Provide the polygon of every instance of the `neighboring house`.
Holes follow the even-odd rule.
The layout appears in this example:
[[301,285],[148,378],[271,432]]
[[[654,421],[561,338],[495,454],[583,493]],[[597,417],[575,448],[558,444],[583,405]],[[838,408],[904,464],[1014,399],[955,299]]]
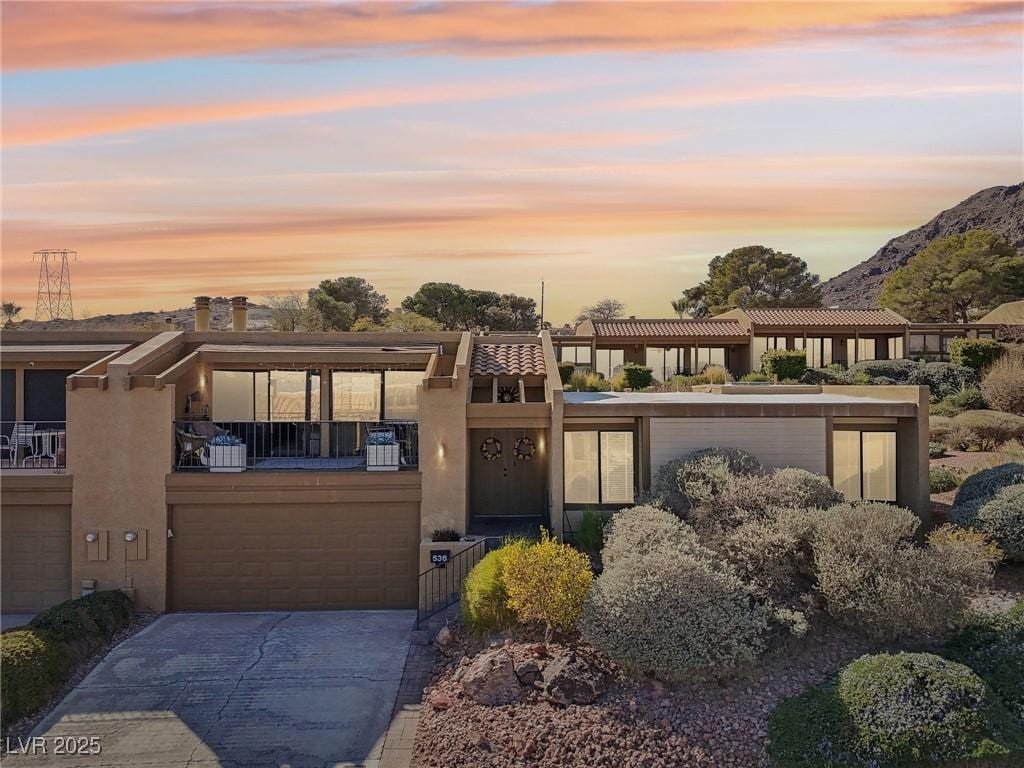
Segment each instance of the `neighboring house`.
[[543,524],[563,536],[587,508],[617,509],[634,502],[663,463],[692,449],[716,446],[745,448],[770,467],[797,466],[828,475],[847,496],[896,502],[928,515],[927,390],[921,387],[728,386],[687,393],[564,393],[557,372],[557,353],[590,356],[578,363],[592,365],[617,344],[625,360],[654,358],[681,368],[748,359],[752,330],[793,342],[807,338],[876,338],[876,351],[909,331],[884,324],[842,324],[805,335],[788,318],[752,316],[707,320],[619,321],[582,327],[571,337],[526,334],[416,333],[278,333],[246,330],[246,302],[235,300],[233,331],[210,332],[203,301],[197,302],[196,330],[165,332],[10,331],[0,335],[4,435],[22,434],[25,443],[0,455],[3,611],[34,611],[88,589],[128,589],[144,610],[282,610],[411,607],[423,603],[421,574],[438,550],[456,555],[465,544],[429,542],[435,528],[492,536]]

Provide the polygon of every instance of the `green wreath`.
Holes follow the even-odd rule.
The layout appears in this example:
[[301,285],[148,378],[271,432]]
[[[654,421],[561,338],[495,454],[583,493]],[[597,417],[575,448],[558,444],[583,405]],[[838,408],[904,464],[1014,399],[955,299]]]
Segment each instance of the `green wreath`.
[[496,438],[492,436],[485,439],[480,447],[480,451],[485,460],[490,462],[499,459],[502,455],[503,450],[502,443]]

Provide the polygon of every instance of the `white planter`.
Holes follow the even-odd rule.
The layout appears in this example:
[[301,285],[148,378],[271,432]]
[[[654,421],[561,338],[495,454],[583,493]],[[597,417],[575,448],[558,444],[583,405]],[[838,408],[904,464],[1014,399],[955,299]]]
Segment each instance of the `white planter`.
[[209,472],[240,472],[245,470],[247,457],[245,444],[237,445],[207,445]]
[[366,462],[368,471],[395,471],[399,469],[400,461],[400,447],[397,443],[387,445],[368,445],[366,448]]

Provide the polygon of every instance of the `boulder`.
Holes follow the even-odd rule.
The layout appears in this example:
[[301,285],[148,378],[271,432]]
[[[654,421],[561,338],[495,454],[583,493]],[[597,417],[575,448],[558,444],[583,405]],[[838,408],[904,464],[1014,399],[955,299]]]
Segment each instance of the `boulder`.
[[434,643],[437,649],[446,655],[450,655],[458,646],[458,640],[451,631],[448,626],[443,626],[434,638]]
[[515,672],[513,659],[506,650],[500,648],[481,653],[466,667],[460,681],[466,695],[479,704],[493,706],[512,703],[519,700],[521,693],[521,687]]
[[526,686],[532,686],[542,679],[542,672],[541,667],[537,661],[531,659],[523,662],[515,667],[515,672],[516,676],[521,683]]
[[553,660],[545,666],[542,675],[542,693],[545,699],[563,706],[571,704],[590,704],[597,700],[607,689],[607,681],[605,673],[587,660],[574,654],[570,654]]

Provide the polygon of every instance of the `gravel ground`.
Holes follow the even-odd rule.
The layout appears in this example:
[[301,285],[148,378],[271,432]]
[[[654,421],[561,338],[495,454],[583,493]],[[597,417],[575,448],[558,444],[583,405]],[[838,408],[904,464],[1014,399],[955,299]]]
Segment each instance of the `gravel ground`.
[[151,623],[159,615],[154,613],[136,613],[130,623],[114,635],[111,639],[88,658],[73,668],[66,682],[40,710],[13,723],[3,733],[4,741],[0,743],[0,754],[7,753],[6,744],[17,744],[19,738],[26,740],[32,730],[74,687],[78,685],[105,656],[118,645]]

